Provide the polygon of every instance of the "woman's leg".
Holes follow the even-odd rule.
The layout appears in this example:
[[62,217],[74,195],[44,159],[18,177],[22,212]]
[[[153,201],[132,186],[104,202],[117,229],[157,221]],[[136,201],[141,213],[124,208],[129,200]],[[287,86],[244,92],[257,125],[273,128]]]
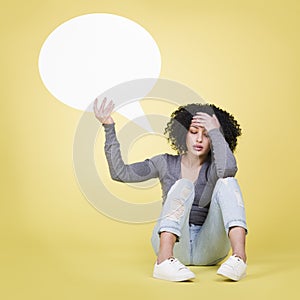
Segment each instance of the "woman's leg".
[[188,225],[190,211],[194,198],[194,186],[192,182],[186,179],[179,179],[172,187],[169,192],[163,207],[161,215],[153,231],[152,239],[151,239],[153,248],[158,257],[158,263],[159,263],[170,257],[174,256],[179,259],[183,264],[190,264],[190,254],[189,231],[189,223]]
[[230,244],[234,251],[238,251],[242,256],[245,251],[245,234],[247,230],[244,205],[240,189],[238,184],[235,178],[224,178],[217,181],[213,194],[208,215],[206,220],[201,229],[193,245],[193,251],[192,264],[199,265],[215,265],[226,257],[230,249]]
[[231,245],[232,251],[232,255],[233,255],[240,257],[245,263],[247,259],[245,248],[246,232],[244,228],[236,226],[237,227],[231,227],[229,231],[229,237]]

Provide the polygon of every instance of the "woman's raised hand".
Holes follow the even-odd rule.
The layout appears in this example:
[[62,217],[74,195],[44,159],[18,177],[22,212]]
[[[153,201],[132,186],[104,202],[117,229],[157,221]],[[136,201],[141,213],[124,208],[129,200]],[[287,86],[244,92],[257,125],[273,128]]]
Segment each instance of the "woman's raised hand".
[[204,127],[207,131],[207,132],[215,128],[220,128],[220,124],[215,114],[214,113],[211,117],[209,114],[201,112],[198,112],[193,118],[191,124],[192,126],[197,127]]
[[107,105],[106,104],[107,100],[108,99],[104,98],[98,110],[98,98],[96,98],[94,102],[94,109],[95,117],[103,124],[113,124],[114,122],[111,116],[111,114],[114,108],[114,104],[112,100],[111,99]]

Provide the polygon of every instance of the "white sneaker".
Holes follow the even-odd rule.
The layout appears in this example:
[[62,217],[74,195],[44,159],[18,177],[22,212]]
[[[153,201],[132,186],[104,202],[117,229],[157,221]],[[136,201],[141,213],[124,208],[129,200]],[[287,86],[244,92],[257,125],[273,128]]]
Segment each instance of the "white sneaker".
[[155,263],[153,274],[154,279],[155,278],[172,281],[184,281],[189,280],[195,278],[195,274],[189,270],[186,266],[181,263],[180,261],[173,257],[170,257],[170,258],[166,260],[159,264]]
[[240,258],[234,255],[228,258],[220,267],[217,272],[217,274],[228,278],[235,281],[239,281],[241,279],[246,276],[246,272],[247,264]]

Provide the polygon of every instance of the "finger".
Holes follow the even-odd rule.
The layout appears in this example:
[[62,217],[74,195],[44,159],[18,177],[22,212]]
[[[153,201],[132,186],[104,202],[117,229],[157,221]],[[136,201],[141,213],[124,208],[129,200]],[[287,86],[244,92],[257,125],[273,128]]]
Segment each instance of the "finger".
[[106,97],[105,97],[102,102],[100,106],[99,111],[103,111],[105,107],[107,99]]
[[217,124],[220,126],[220,123],[216,115],[214,113],[213,117]]
[[218,119],[214,113],[212,117],[217,121],[218,121]]
[[192,121],[194,122],[198,122],[203,123],[207,122],[207,119],[200,117],[196,117],[198,118],[193,118]]
[[94,101],[93,110],[94,108],[94,113],[98,112],[97,111],[98,100],[97,97]]
[[113,103],[113,102],[111,99],[106,106],[105,110],[104,110],[106,114],[110,114]]
[[197,118],[193,118],[192,121],[199,122],[204,122],[205,120],[206,119],[199,117],[195,117]]
[[107,106],[105,110],[105,114],[108,115],[110,115],[114,107],[114,104],[112,100],[111,99]]
[[203,116],[210,117],[210,115],[206,113],[202,112],[197,112],[196,115],[198,116],[202,116],[205,117]]
[[210,118],[212,117],[208,114],[203,112],[196,112],[196,114],[192,117],[197,118],[203,118],[208,119],[206,118]]
[[196,123],[203,122],[199,119],[192,119],[193,120],[191,121]]
[[191,126],[196,126],[194,125],[198,126],[200,123],[201,122],[193,121],[191,122]]
[[205,125],[201,122],[192,122],[191,125],[193,127],[199,128],[200,127],[205,127]]
[[108,105],[108,106],[110,110],[114,107],[114,103],[111,99]]
[[99,103],[99,99],[97,98],[96,98],[94,104],[94,111],[97,117],[100,115],[100,108],[98,108]]
[[203,117],[199,116],[195,116],[194,115],[193,120],[203,120]]
[[191,121],[195,122],[199,122],[198,123],[204,124],[208,122],[208,120],[203,118],[195,118]]
[[110,115],[113,111],[115,106],[113,102],[112,103],[110,110]]

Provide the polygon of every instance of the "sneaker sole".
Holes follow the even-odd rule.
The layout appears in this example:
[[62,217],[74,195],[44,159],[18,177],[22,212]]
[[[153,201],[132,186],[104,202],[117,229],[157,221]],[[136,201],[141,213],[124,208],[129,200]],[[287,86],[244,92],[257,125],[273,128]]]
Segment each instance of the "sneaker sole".
[[236,276],[232,274],[230,274],[223,272],[223,273],[221,272],[217,272],[217,275],[221,276],[225,278],[230,279],[234,281],[238,281],[242,279],[246,276],[246,273],[243,273],[239,278]]
[[183,281],[187,281],[191,280],[195,278],[195,276],[184,276],[171,278],[155,274],[153,274],[153,276],[154,278],[163,280],[172,281],[178,282]]

